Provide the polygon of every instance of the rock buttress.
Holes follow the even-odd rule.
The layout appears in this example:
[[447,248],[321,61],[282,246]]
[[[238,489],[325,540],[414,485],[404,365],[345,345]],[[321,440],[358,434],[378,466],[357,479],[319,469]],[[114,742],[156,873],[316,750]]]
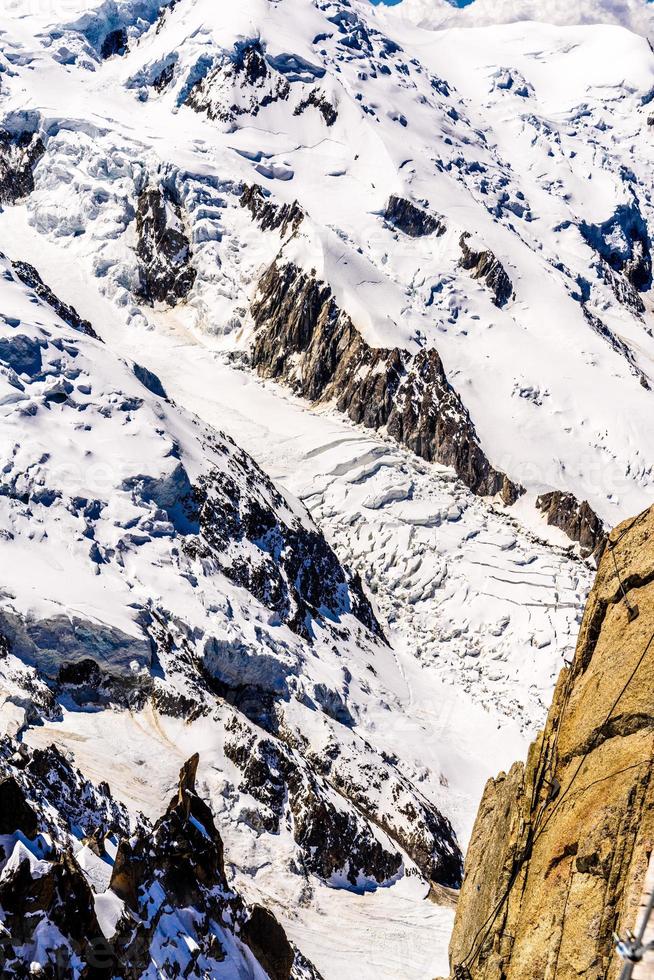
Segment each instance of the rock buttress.
[[500,495],[507,504],[514,503],[524,490],[491,465],[483,450],[470,415],[448,379],[437,350],[421,350],[415,355],[400,349],[371,348],[337,304],[330,287],[292,264],[273,263],[263,276],[252,312],[256,330],[252,357],[254,366],[262,376],[289,382],[297,392],[314,401],[332,401],[355,422],[374,429],[385,429],[394,439],[427,461],[452,466],[461,480],[477,495],[488,496]]
[[478,980],[555,980],[615,980],[621,968],[614,951],[613,933],[635,928],[638,904],[654,840],[654,514],[653,508],[611,533],[584,616],[574,662],[561,673],[544,732],[531,746],[527,761],[487,784],[474,829],[450,950],[453,976]]

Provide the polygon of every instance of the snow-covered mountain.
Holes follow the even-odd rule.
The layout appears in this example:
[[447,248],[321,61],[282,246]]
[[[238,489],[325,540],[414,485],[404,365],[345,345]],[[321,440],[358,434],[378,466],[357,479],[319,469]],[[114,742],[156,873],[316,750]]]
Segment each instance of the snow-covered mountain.
[[[650,501],[653,481],[652,197],[654,56],[646,40],[619,27],[553,27],[535,23],[433,32],[359,0],[172,0],[69,0],[60,6],[6,3],[0,45],[0,707],[3,730],[36,752],[57,744],[93,784],[107,783],[139,827],[157,819],[188,758],[200,754],[195,800],[210,807],[230,862],[214,884],[274,913],[303,955],[323,974],[422,978],[444,972],[452,895],[484,781],[518,754],[543,717],[558,669],[573,647],[591,570],[585,559],[602,546],[606,528]],[[73,819],[59,823],[45,862],[89,836]],[[100,906],[109,884],[78,862]],[[51,955],[35,933],[25,940],[36,963]],[[197,928],[176,923],[185,944],[198,944]],[[188,974],[202,977],[204,948]],[[235,976],[229,960],[212,975]],[[147,942],[166,944],[165,927]],[[71,953],[65,969],[82,977]]]

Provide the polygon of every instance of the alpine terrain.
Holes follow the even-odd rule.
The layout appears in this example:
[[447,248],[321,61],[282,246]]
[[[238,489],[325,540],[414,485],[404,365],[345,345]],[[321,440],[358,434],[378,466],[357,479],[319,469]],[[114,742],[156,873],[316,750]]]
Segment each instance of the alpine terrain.
[[[4,0],[0,4],[0,965],[3,978],[299,980],[430,980],[449,971],[477,979],[617,976],[612,931],[633,928],[651,849],[651,701],[643,688],[603,717],[640,654],[651,613],[651,506],[654,488],[654,59],[645,17],[611,24],[488,23],[488,4],[432,22],[416,0],[397,9],[351,0]],[[511,767],[546,723],[525,764]],[[614,769],[629,773],[605,788]]]

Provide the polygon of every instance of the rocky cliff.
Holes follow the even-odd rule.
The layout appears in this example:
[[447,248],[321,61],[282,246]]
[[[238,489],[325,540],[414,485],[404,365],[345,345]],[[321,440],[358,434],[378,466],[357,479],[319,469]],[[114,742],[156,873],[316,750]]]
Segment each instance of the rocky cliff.
[[472,836],[450,952],[453,976],[478,980],[616,978],[621,965],[614,952],[613,933],[632,929],[654,838],[654,714],[654,507],[612,531],[588,602],[573,663],[561,673],[545,729],[531,747],[526,764],[519,763],[487,785]]
[[339,308],[328,284],[306,274],[291,262],[280,266],[275,261],[260,280],[258,296],[251,310],[257,332],[252,353],[253,365],[262,376],[288,381],[297,392],[314,401],[332,401],[356,423],[382,430],[426,460],[452,466],[465,485],[478,495],[501,495],[506,504],[514,503],[524,490],[493,467],[483,451],[469,413],[448,380],[437,350],[421,350],[414,356],[401,348],[370,348],[347,314]]

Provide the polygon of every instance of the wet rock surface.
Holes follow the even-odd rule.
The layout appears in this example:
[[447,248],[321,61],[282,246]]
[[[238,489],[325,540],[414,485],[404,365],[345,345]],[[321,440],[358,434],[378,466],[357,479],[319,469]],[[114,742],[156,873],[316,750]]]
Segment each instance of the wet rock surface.
[[347,315],[339,309],[329,286],[289,264],[280,266],[274,263],[263,276],[252,312],[257,329],[252,356],[253,365],[263,376],[284,380],[306,397],[316,401],[334,401],[353,421],[378,430],[386,427],[391,436],[424,459],[452,466],[462,481],[479,496],[501,494],[506,503],[514,502],[522,491],[506,475],[494,469],[484,453],[467,410],[448,381],[438,352],[422,350],[415,356],[400,349],[369,348]]
[[182,209],[173,192],[168,188],[162,185],[148,187],[139,197],[136,219],[136,228],[138,239],[136,251],[139,262],[140,286],[140,298],[150,304],[163,304],[171,307],[186,299],[195,282],[197,274],[193,267],[190,243],[184,227]]
[[650,509],[611,532],[586,609],[574,661],[560,676],[545,730],[531,747],[526,764],[520,763],[487,784],[472,837],[450,951],[453,977],[480,980],[514,980],[528,976],[572,980],[581,977],[614,978],[620,973],[612,936],[634,928],[654,834],[654,807],[651,638],[654,633],[654,509]]
[[605,526],[586,501],[580,503],[572,494],[554,491],[542,495],[537,499],[536,506],[546,515],[548,524],[564,531],[571,540],[579,543],[582,556],[587,557],[595,553],[601,554],[606,542],[607,533]]

